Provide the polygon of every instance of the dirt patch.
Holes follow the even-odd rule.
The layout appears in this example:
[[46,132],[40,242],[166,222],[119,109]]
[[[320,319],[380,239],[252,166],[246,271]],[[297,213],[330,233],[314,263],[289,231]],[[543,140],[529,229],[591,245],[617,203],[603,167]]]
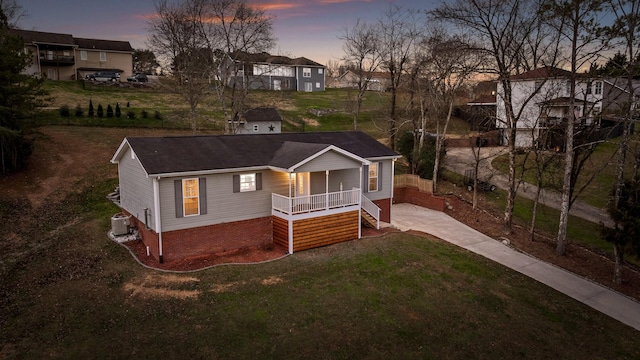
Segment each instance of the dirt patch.
[[320,124],[317,120],[309,118],[303,118],[302,120],[308,125],[316,127],[320,125]]
[[196,278],[169,274],[163,275],[155,274],[153,275],[148,275],[139,283],[131,282],[127,283],[123,286],[123,290],[131,293],[130,297],[155,298],[173,298],[182,300],[196,298],[202,293],[198,290],[185,290],[172,288],[180,285],[194,283],[200,280]]
[[270,277],[262,280],[261,283],[264,285],[273,285],[282,283],[285,281],[281,278],[276,276],[272,276]]
[[211,289],[214,293],[222,293],[230,291],[238,287],[247,284],[244,282],[232,282],[234,283],[220,284],[214,284]]

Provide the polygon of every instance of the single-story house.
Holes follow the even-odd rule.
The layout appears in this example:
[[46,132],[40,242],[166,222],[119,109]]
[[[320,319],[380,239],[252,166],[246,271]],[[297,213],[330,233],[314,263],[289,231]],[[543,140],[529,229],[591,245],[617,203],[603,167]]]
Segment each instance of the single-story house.
[[379,226],[379,221],[390,222],[395,160],[400,156],[363,132],[339,132],[293,133],[172,137],[126,137],[110,161],[119,166],[119,204],[123,213],[130,216],[150,253],[160,262],[257,246],[276,245],[285,247],[289,253],[302,250],[360,238],[363,220]]

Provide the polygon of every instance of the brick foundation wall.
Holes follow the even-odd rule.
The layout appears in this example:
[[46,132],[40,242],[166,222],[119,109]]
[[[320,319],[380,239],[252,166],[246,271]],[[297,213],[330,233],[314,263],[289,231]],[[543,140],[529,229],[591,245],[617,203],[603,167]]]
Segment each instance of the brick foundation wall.
[[446,207],[445,200],[444,198],[436,196],[430,193],[420,191],[415,187],[402,187],[400,188],[394,188],[394,197],[393,199],[394,203],[408,203],[435,210],[444,211]]
[[167,232],[163,232],[163,249],[164,261],[168,262],[174,260],[199,255],[217,253],[252,247],[269,245],[273,243],[273,228],[271,216],[261,218],[214,225]]
[[391,209],[392,199],[388,198],[390,199],[385,199],[377,200],[373,201],[374,204],[378,206],[381,210],[380,215],[380,221],[388,223],[392,222],[391,221]]
[[154,230],[146,229],[145,224],[123,209],[122,212],[123,214],[131,216],[130,221],[132,227],[136,227],[139,235],[142,239],[145,246],[149,247],[150,253],[157,261],[159,258],[159,248],[158,235]]

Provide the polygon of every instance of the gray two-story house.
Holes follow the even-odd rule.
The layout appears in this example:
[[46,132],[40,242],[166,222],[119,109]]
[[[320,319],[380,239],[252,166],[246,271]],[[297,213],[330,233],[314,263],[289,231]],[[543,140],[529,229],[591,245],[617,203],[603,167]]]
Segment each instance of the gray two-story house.
[[226,79],[227,84],[245,87],[251,89],[297,91],[312,92],[325,90],[325,66],[303,57],[293,59],[285,56],[272,55],[266,52],[255,54],[238,51],[229,54],[229,62],[223,62],[221,78]]

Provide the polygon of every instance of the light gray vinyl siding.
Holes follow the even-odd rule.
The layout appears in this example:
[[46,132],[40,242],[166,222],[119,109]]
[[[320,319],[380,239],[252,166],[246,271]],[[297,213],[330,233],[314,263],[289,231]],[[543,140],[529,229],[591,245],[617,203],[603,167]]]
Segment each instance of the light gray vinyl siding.
[[119,160],[118,165],[121,207],[130,213],[144,223],[145,218],[144,213],[144,207],[149,209],[148,218],[149,224],[146,225],[155,230],[153,207],[153,180],[147,177],[137,157],[132,160],[131,155],[132,151],[129,147],[124,153]]
[[[382,164],[382,169],[381,186],[379,190],[374,192],[364,192],[364,195],[371,200],[377,200],[390,198],[392,193],[393,173],[393,165],[392,160],[372,160],[372,162],[378,162]],[[367,187],[367,183],[363,183],[363,187]]]
[[325,153],[305,164],[295,169],[295,172],[313,172],[329,170],[338,170],[345,169],[360,168],[361,163],[345,156],[335,151],[329,151]]
[[315,172],[310,174],[310,190],[312,195],[315,194],[321,194],[326,192],[326,173],[324,172]]
[[335,192],[340,191],[340,183],[342,183],[342,188],[344,191],[353,189],[354,188],[360,188],[360,168],[356,169],[351,169],[343,170],[331,171],[329,175],[329,192]]
[[169,178],[160,180],[160,199],[162,211],[162,223],[163,231],[169,231],[223,223],[263,217],[271,215],[271,193],[288,194],[288,174],[263,170],[258,172],[262,173],[262,190],[233,193],[233,175],[249,173],[251,172],[237,172],[204,176],[206,180],[207,206],[207,214],[177,218],[175,210],[176,203],[175,199],[174,180],[181,178]]
[[[360,173],[359,169],[351,169],[330,171],[329,176],[329,192],[335,192],[340,191],[340,183],[342,183],[342,189],[345,191],[360,187],[359,178]],[[326,181],[327,179],[326,174],[323,170],[322,172],[316,172],[310,173],[310,186],[311,194],[322,194],[327,190],[326,185]]]

